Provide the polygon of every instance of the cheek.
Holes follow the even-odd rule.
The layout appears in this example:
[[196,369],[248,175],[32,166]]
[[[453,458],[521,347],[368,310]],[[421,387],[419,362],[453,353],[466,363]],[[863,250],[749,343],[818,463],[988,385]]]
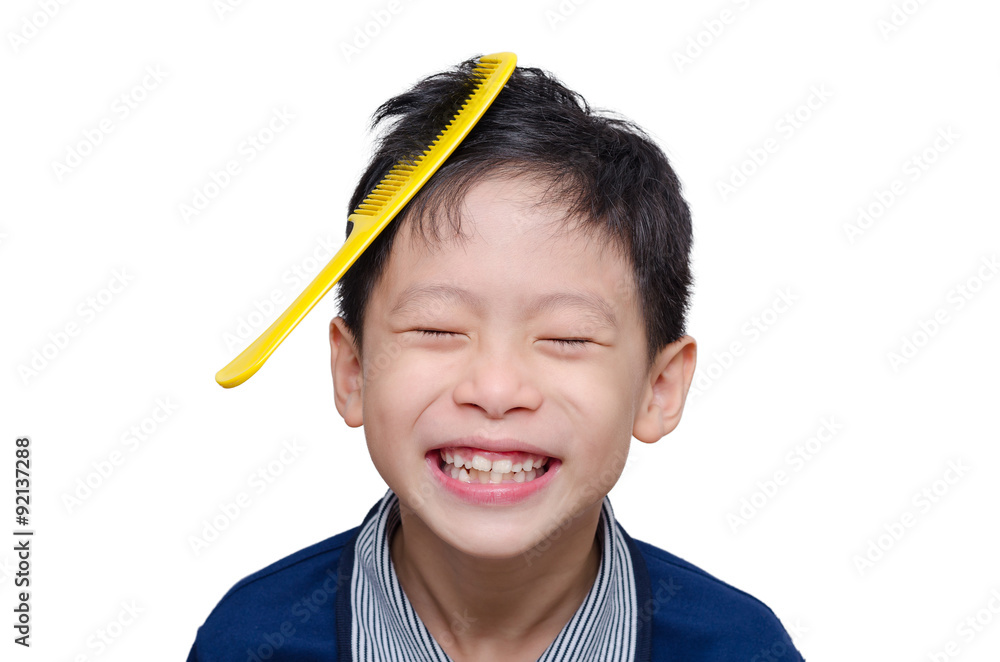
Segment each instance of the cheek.
[[456,362],[448,358],[444,353],[431,351],[416,344],[409,346],[410,334],[402,334],[382,343],[384,347],[370,358],[366,356],[365,377],[366,386],[372,390],[385,391],[397,390],[410,391],[417,389],[425,390],[455,375],[459,368]]
[[629,388],[617,386],[608,379],[591,385],[585,390],[577,389],[570,402],[577,419],[574,423],[589,471],[598,471],[605,474],[604,478],[614,481],[627,461],[631,442],[634,419],[634,405]]
[[420,357],[405,349],[391,354],[387,352],[375,356],[367,365],[364,377],[363,396],[365,411],[371,413],[373,421],[383,417],[399,420],[404,419],[411,410],[418,412],[426,407],[429,400],[441,390],[443,370],[439,362]]
[[610,455],[627,453],[630,446],[632,426],[629,404],[622,399],[606,396],[599,400],[588,400],[587,405],[586,417],[581,419],[579,424],[585,437],[588,456],[594,458],[594,462],[605,462]]
[[569,366],[563,371],[556,370],[549,373],[550,377],[544,386],[550,394],[556,394],[593,427],[606,432],[609,426],[619,426],[622,419],[628,417],[632,392],[630,384],[624,383],[612,366],[596,363],[592,365]]

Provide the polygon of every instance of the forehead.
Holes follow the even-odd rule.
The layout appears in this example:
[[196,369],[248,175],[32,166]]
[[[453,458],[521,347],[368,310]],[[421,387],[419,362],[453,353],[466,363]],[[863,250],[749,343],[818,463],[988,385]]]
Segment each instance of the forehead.
[[[490,178],[472,185],[457,209],[431,210],[416,223],[409,219],[400,227],[384,272],[371,302],[385,315],[400,315],[434,307],[463,306],[484,316],[506,303],[520,314],[533,316],[563,309],[582,313],[612,329],[627,321],[633,304],[632,272],[618,247],[610,245],[597,228],[569,217],[557,199],[547,195],[551,187],[533,178]],[[436,226],[438,239],[432,238],[430,223]],[[459,221],[454,226],[447,223],[449,215]]]

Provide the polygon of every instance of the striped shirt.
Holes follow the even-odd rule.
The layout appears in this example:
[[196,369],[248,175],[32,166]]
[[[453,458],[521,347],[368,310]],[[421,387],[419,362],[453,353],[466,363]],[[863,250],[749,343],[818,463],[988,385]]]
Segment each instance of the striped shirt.
[[[398,497],[390,488],[379,503],[374,516],[363,525],[356,542],[354,566],[351,577],[351,658],[360,662],[404,661],[409,662],[450,662],[450,658],[430,634],[401,588],[390,555],[390,540],[400,522]],[[604,496],[597,535],[602,552],[599,569],[594,583],[580,607],[540,658],[538,662],[633,662],[636,645],[636,589],[630,554],[615,519],[609,498]]]
[[[402,590],[390,558],[389,541],[400,522],[399,499],[390,489],[369,511],[360,525],[292,553],[240,580],[225,594],[199,629],[188,655],[188,662],[421,662],[450,660],[424,626]],[[604,497],[596,535],[602,553],[597,575],[584,601],[539,659],[544,662],[746,662],[753,659],[804,662],[778,618],[764,603],[662,549],[630,537],[615,518],[608,498]]]

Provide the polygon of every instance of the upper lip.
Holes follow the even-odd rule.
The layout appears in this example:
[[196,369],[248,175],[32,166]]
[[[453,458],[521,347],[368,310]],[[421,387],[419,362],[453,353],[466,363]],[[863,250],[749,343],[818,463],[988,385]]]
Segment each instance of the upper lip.
[[547,457],[553,457],[550,453],[543,449],[527,442],[512,438],[492,439],[476,436],[470,436],[453,439],[438,446],[431,450],[456,447],[471,447],[494,452],[522,452]]

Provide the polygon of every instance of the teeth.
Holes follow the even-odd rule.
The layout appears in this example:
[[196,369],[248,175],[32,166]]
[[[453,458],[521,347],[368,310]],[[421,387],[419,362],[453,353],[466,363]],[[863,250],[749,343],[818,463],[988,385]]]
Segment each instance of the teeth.
[[470,457],[464,456],[459,452],[443,448],[440,454],[447,464],[442,467],[443,471],[454,479],[466,482],[484,484],[490,483],[494,484],[514,482],[528,482],[543,474],[542,467],[547,464],[548,458],[535,459],[531,458],[524,462],[514,463],[510,459],[498,460],[493,462],[481,455],[475,453]]

